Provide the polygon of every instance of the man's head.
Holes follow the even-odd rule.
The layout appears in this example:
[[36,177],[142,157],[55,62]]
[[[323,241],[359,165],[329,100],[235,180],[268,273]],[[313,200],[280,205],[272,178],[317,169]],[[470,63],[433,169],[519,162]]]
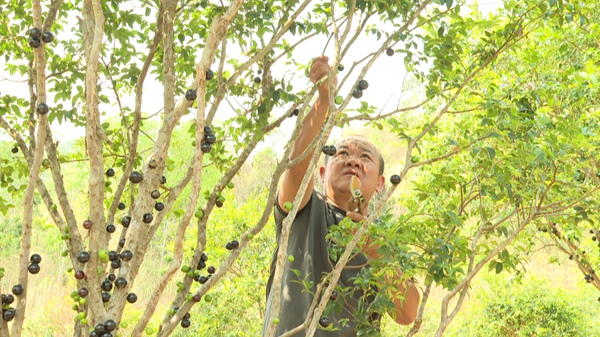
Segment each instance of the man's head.
[[326,158],[325,165],[320,168],[320,175],[323,181],[326,197],[340,207],[345,209],[347,202],[350,198],[350,176],[355,175],[358,179],[360,188],[367,203],[375,192],[381,192],[385,183],[385,177],[383,176],[384,162],[381,153],[377,147],[364,137],[359,135],[355,135],[344,138],[335,144],[336,152],[333,156]]

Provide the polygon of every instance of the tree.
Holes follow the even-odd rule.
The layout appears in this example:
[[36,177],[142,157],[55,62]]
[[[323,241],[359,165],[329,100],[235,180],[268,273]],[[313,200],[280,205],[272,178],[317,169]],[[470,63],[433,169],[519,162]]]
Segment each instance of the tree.
[[[581,237],[585,229],[600,237],[594,226],[597,186],[595,150],[598,144],[597,77],[596,32],[596,2],[506,1],[503,9],[486,17],[460,1],[366,1],[331,2],[301,1],[186,1],[132,2],[87,0],[70,2],[53,0],[48,4],[12,0],[2,5],[1,46],[9,75],[26,79],[30,95],[3,94],[0,109],[0,125],[16,144],[22,162],[2,166],[2,181],[19,165],[27,168],[27,187],[21,194],[23,217],[18,283],[24,287],[16,300],[10,334],[6,312],[0,326],[0,336],[21,336],[29,281],[31,227],[36,190],[64,238],[73,268],[85,274],[77,282],[81,293],[73,335],[84,335],[99,323],[120,322],[149,244],[166,219],[177,219],[172,259],[167,271],[161,275],[132,334],[138,337],[146,329],[169,282],[178,282],[178,292],[171,297],[173,310],[164,314],[158,336],[169,336],[196,302],[215,286],[270,218],[279,176],[291,163],[283,158],[270,175],[269,191],[259,220],[239,237],[237,245],[201,287],[194,284],[195,272],[205,255],[207,224],[217,206],[224,204],[223,191],[267,134],[279,128],[288,117],[302,118],[316,91],[301,80],[308,61],[294,56],[302,48],[314,49],[314,40],[323,41],[340,79],[331,103],[328,122],[312,146],[322,148],[334,127],[360,120],[391,131],[405,145],[406,155],[398,175],[410,193],[397,196],[406,210],[402,215],[384,207],[398,186],[390,184],[365,224],[354,224],[357,236],[342,238],[335,271],[318,288],[314,310],[303,326],[312,336],[324,311],[335,309],[327,305],[344,264],[367,232],[381,244],[384,257],[356,283],[379,284],[377,311],[384,311],[390,300],[382,283],[385,273],[402,266],[406,276],[423,280],[424,292],[419,316],[408,335],[418,332],[430,287],[437,283],[449,290],[441,305],[440,336],[460,309],[473,278],[484,267],[514,271],[531,250],[528,244],[541,228],[549,231],[556,245],[573,256],[590,282],[600,289],[600,282],[593,271],[600,261],[588,256]],[[386,54],[399,59],[423,89],[393,109],[381,102],[359,101],[357,85]],[[76,217],[61,171],[73,158],[62,154],[53,130],[62,124],[85,128],[85,159],[89,171],[87,184],[89,209],[85,218]],[[189,132],[194,146],[186,158],[171,159],[173,134]],[[145,91],[153,77],[161,84],[162,107],[149,112],[143,103],[151,99]],[[98,285],[113,272],[120,278],[108,301]],[[193,254],[187,257],[182,247],[193,222],[197,230]],[[121,201],[130,205],[119,230],[113,234],[106,227],[115,224]],[[202,177],[209,165],[221,174],[214,186],[203,186]],[[171,166],[187,166],[187,172],[179,181],[164,180]],[[279,267],[286,263],[286,234],[280,242]],[[286,159],[297,134],[298,122],[282,153]],[[51,186],[38,175],[43,167],[51,171]],[[109,246],[119,236],[117,264]],[[356,44],[365,40],[375,46],[371,51]],[[187,119],[192,123],[188,131],[177,127]],[[139,137],[147,137],[153,144],[145,148]],[[570,71],[555,74],[556,63]],[[200,190],[209,190],[202,204]],[[267,322],[275,324],[276,309]],[[404,91],[401,78],[394,84]]]

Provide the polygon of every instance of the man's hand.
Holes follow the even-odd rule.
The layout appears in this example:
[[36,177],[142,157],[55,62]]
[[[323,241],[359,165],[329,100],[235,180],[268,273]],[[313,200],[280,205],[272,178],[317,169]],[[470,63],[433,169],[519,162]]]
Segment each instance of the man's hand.
[[[326,56],[321,56],[313,59],[312,62],[309,77],[312,83],[317,84],[317,82],[323,78],[328,74],[331,69],[330,65],[328,64],[329,58]],[[324,81],[319,87],[319,91],[327,90],[327,81]],[[337,77],[334,82],[337,86]]]

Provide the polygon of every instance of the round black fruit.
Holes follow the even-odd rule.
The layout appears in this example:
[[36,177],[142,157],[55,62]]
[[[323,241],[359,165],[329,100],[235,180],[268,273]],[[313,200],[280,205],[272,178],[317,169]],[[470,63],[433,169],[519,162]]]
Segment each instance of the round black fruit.
[[40,255],[38,254],[32,254],[30,257],[30,262],[35,263],[39,263],[37,264],[41,263],[42,259]]
[[396,185],[400,183],[401,181],[401,177],[399,175],[395,174],[390,177],[390,182],[394,185]]
[[218,200],[215,202],[215,205],[219,208],[223,207],[224,203]]
[[200,302],[201,298],[202,297],[198,294],[194,294],[196,295],[193,295],[192,300],[195,302]]
[[3,300],[3,304],[9,305],[13,303],[14,301],[14,296],[10,294],[5,294]]
[[130,173],[129,180],[132,183],[136,184],[141,182],[143,177],[141,173],[137,171],[134,171]]
[[202,276],[200,277],[198,282],[201,284],[203,284],[207,282],[208,281],[208,277],[204,276]]
[[165,176],[163,175],[161,178],[161,185],[162,185],[166,184],[167,180]]
[[122,202],[121,201],[118,205],[118,209],[120,210],[124,210],[126,207],[126,205]]
[[330,300],[334,301],[338,299],[339,295],[339,293],[335,290],[334,290],[331,295],[330,298]]
[[119,259],[119,253],[113,250],[112,250],[108,252],[108,256],[110,261],[113,261]]
[[299,109],[297,108],[295,109],[294,109],[292,113],[294,116],[298,116],[299,114]]
[[197,98],[197,94],[195,90],[194,89],[190,89],[186,92],[185,96],[188,101],[193,101]]
[[211,127],[209,126],[204,126],[204,134],[212,134],[213,132]]
[[100,334],[105,332],[107,331],[105,325],[100,323],[96,325],[94,329],[95,332]]
[[390,48],[389,47],[386,51],[386,55],[389,56],[393,56],[395,52],[394,49]]
[[12,321],[14,318],[16,313],[14,308],[8,308],[7,310],[3,312],[3,319],[7,322]]
[[228,242],[225,247],[226,247],[227,250],[232,250],[233,248],[231,244],[231,242]]
[[362,90],[366,90],[369,86],[369,83],[365,80],[360,80],[358,84],[358,88]]
[[84,228],[89,230],[92,227],[93,223],[92,221],[88,219],[83,222],[83,226]]
[[107,292],[111,291],[113,287],[112,283],[108,280],[104,280],[101,284],[101,290]]
[[37,112],[42,115],[44,115],[48,113],[49,112],[49,108],[47,104],[45,103],[39,103],[37,107]]
[[18,147],[13,147],[11,150],[12,153],[18,153],[19,150]]
[[31,263],[28,268],[28,270],[31,274],[35,274],[39,273],[40,269],[40,268],[39,264],[35,263]]
[[338,67],[338,71],[344,71],[345,68],[343,64],[339,64]]
[[40,39],[42,35],[42,33],[40,29],[36,28],[33,28],[29,30],[29,36],[34,39]]
[[92,330],[91,332],[90,330],[89,337],[101,337],[101,335],[100,335],[95,331],[97,330]]
[[117,325],[115,321],[111,319],[108,319],[104,324],[105,327],[107,332],[114,331],[117,327]]
[[82,263],[86,263],[88,262],[90,258],[90,254],[86,251],[82,251],[78,253],[77,258],[78,262]]
[[110,282],[114,282],[116,279],[116,275],[112,273],[108,275],[108,279]]
[[322,147],[322,151],[325,155],[334,156],[337,150],[334,145],[326,145]]
[[107,292],[103,292],[101,295],[101,296],[103,303],[105,303],[109,302],[110,298],[111,298],[111,294]]
[[115,282],[115,286],[120,289],[124,288],[126,287],[128,282],[127,281],[125,278],[121,277],[118,277]]
[[258,84],[261,83],[262,80],[261,79],[259,76],[257,76],[254,78],[254,82]]
[[153,220],[153,214],[151,213],[145,213],[143,216],[143,222],[147,224],[151,223]]
[[88,289],[84,287],[78,289],[78,295],[82,298],[86,298],[89,293]]
[[116,228],[114,224],[109,224],[108,226],[107,224],[106,231],[109,233],[114,233],[116,230]]
[[216,141],[216,136],[212,133],[208,133],[210,134],[205,134],[204,139],[206,143],[210,144],[214,144]]
[[357,99],[361,98],[363,96],[363,92],[362,89],[358,88],[355,88],[352,93],[352,96]]
[[18,296],[22,294],[24,290],[24,288],[19,284],[12,287],[12,293],[16,296]]
[[131,217],[127,215],[125,216],[123,216],[121,220],[121,223],[123,227],[128,228],[131,222]]
[[321,326],[326,328],[327,327],[330,325],[330,322],[328,318],[324,316],[323,316],[319,319],[319,323]]
[[133,253],[129,250],[125,250],[121,252],[120,257],[123,261],[127,262],[131,260],[133,257]]
[[201,270],[205,268],[206,268],[206,262],[204,261],[199,261],[198,266],[199,267],[196,269]]
[[47,31],[43,33],[42,37],[42,41],[45,43],[50,43],[54,40],[54,36],[52,32]]
[[156,202],[155,207],[154,205],[155,210],[160,211],[164,210],[165,206],[164,203],[160,202]]
[[201,144],[201,151],[204,153],[208,153],[210,152],[212,147],[211,148],[211,144],[205,142]]
[[115,174],[115,170],[113,168],[109,168],[108,170],[107,168],[106,175],[109,177],[113,177]]
[[135,303],[137,300],[137,295],[134,293],[129,293],[126,298],[127,302],[130,303]]
[[119,241],[119,243],[118,243],[121,248],[123,248],[125,244],[125,238],[121,238]]
[[77,270],[76,272],[75,270],[74,277],[79,280],[84,278],[85,276],[85,274],[83,270]]
[[235,249],[239,247],[239,242],[236,240],[232,240],[230,243],[233,249]]
[[111,268],[115,269],[119,269],[121,266],[121,261],[119,260],[113,260],[115,261],[111,261]]
[[160,196],[160,191],[158,190],[153,190],[151,193],[151,197],[154,199],[158,199]]
[[182,319],[181,323],[181,327],[183,328],[187,328],[190,327],[191,323],[192,322],[188,319]]
[[38,39],[30,38],[28,44],[29,42],[30,47],[34,48],[38,48],[41,44],[40,40]]
[[210,80],[214,78],[214,72],[210,69],[209,68],[206,72],[206,80]]
[[208,257],[204,252],[201,256],[200,260],[206,262],[208,259]]
[[209,266],[207,269],[208,273],[213,274],[216,272],[216,268],[213,266]]

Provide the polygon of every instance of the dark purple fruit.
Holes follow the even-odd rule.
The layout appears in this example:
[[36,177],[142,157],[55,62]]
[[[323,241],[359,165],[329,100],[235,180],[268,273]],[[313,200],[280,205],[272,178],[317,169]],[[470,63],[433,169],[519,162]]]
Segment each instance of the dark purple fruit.
[[204,134],[212,134],[213,132],[212,128],[209,126],[204,126],[203,131],[204,129]]
[[78,295],[82,298],[86,298],[89,293],[88,289],[84,287],[80,288],[79,287],[77,294],[78,292]]
[[129,293],[126,298],[127,302],[130,303],[135,303],[137,300],[137,295],[134,293]]
[[76,272],[75,270],[74,277],[79,280],[80,280],[84,278],[85,276],[85,274],[83,270],[77,270]]
[[141,173],[137,171],[134,171],[130,173],[129,177],[129,181],[132,183],[136,184],[141,182],[143,178],[142,174]]
[[195,302],[200,302],[201,298],[202,297],[198,294],[194,294],[196,295],[193,295],[192,300]]
[[92,227],[93,223],[91,220],[86,220],[83,222],[83,226],[84,228],[89,230]]
[[214,72],[210,69],[209,68],[206,72],[206,80],[210,80],[214,78]]
[[119,243],[118,243],[121,248],[123,248],[125,244],[125,238],[121,238],[119,241]]
[[352,96],[357,99],[361,98],[363,96],[363,92],[362,89],[358,88],[355,88],[352,93]]
[[126,207],[126,205],[122,202],[121,201],[118,205],[118,209],[120,210],[124,210]]
[[196,269],[201,270],[205,268],[206,268],[206,262],[204,261],[199,261],[198,266],[199,267]]
[[102,301],[104,303],[110,302],[109,301],[111,297],[111,294],[107,292],[103,292],[101,295]]
[[99,335],[95,330],[92,330],[91,332],[90,330],[89,337],[101,337],[101,335]]
[[9,305],[13,303],[14,301],[14,296],[10,294],[5,294],[3,300],[3,304]]
[[213,274],[216,272],[216,268],[213,266],[209,266],[207,269],[208,273]]
[[112,273],[108,275],[108,279],[110,282],[114,282],[116,279],[116,275]]
[[114,331],[117,327],[117,325],[115,321],[111,319],[108,319],[104,324],[105,327],[107,332]]
[[158,199],[160,196],[161,195],[159,190],[153,190],[151,193],[151,197],[154,199]]
[[133,253],[129,250],[125,250],[120,253],[120,257],[123,261],[127,262],[130,261],[133,257]]
[[191,323],[192,322],[188,319],[182,319],[181,323],[180,323],[182,328],[186,328],[190,327]]
[[203,284],[207,282],[208,281],[208,277],[204,276],[202,276],[200,277],[198,282],[201,284]]
[[157,167],[158,165],[158,161],[155,159],[151,159],[149,163],[148,164],[149,168],[153,169]]
[[37,264],[41,263],[42,259],[40,255],[38,254],[32,254],[30,257],[30,262],[33,263],[39,263]]
[[119,260],[113,260],[115,261],[111,261],[111,268],[115,269],[119,269],[121,266],[121,261]]
[[121,223],[123,227],[128,228],[131,222],[131,217],[127,215],[125,216],[123,216],[121,220]]
[[114,224],[109,224],[108,226],[107,224],[106,231],[109,233],[114,233],[116,230],[116,228]]
[[124,288],[126,287],[128,282],[127,281],[125,278],[121,277],[118,277],[115,282],[115,286],[120,289]]
[[47,31],[43,33],[42,37],[42,41],[45,43],[50,43],[54,40],[54,36],[52,32]]
[[106,292],[110,292],[112,290],[113,286],[113,285],[110,280],[103,280],[101,284],[101,290],[105,291]]
[[215,205],[219,208],[223,207],[223,202],[218,200],[215,202]]
[[389,47],[386,51],[386,55],[389,56],[393,56],[395,52],[394,49],[390,48]]
[[12,287],[12,293],[16,296],[18,296],[22,294],[24,290],[24,288],[19,284]]
[[164,203],[160,202],[156,202],[155,207],[154,205],[155,210],[160,211],[164,210],[165,206]]
[[366,90],[369,86],[369,85],[368,81],[364,80],[360,80],[358,84],[358,88],[362,90]]
[[8,322],[13,320],[16,314],[15,309],[11,308],[9,308],[5,311],[3,311],[3,317],[4,321]]
[[143,216],[143,222],[147,224],[151,223],[153,220],[153,214],[151,213],[145,213]]
[[86,251],[80,251],[77,256],[77,260],[81,263],[86,263],[88,262],[90,258],[90,254]]
[[259,76],[256,76],[254,79],[254,83],[258,83],[257,84],[261,83],[262,80],[261,79]]
[[334,301],[338,299],[339,295],[339,293],[335,290],[334,290],[331,295],[330,298],[330,300]]
[[29,36],[34,39],[40,39],[42,35],[42,33],[40,29],[36,28],[33,28],[29,30]]
[[109,168],[108,170],[107,168],[106,175],[109,177],[113,177],[115,174],[115,172],[113,168]]
[[119,253],[116,251],[112,250],[108,252],[108,256],[110,261],[113,261],[119,259]]
[[47,104],[45,103],[39,103],[37,107],[37,112],[42,115],[44,115],[48,113],[49,112],[49,108]]
[[208,257],[204,252],[201,256],[200,260],[206,262],[208,259]]
[[319,323],[321,326],[326,328],[327,327],[331,324],[328,318],[324,316],[323,316],[319,319]]
[[40,269],[40,268],[39,264],[35,263],[31,263],[28,268],[28,270],[31,274],[35,274],[39,273]]
[[165,185],[167,181],[166,177],[163,175],[161,178],[161,185]]
[[337,150],[334,145],[326,145],[322,147],[322,152],[326,155],[331,156],[335,155],[335,154]]
[[94,331],[99,334],[101,334],[107,331],[105,325],[101,323],[99,323],[94,327]]
[[299,109],[297,108],[293,110],[292,115],[297,116],[299,115]]
[[340,72],[344,70],[345,68],[343,64],[339,64],[338,67],[338,71],[340,71]]
[[193,101],[196,100],[197,96],[197,94],[195,90],[193,89],[188,89],[185,94],[185,98],[189,101]]
[[216,136],[214,134],[210,133],[209,134],[205,134],[204,139],[206,143],[210,144],[214,144],[216,141]]
[[400,183],[401,181],[401,177],[399,175],[395,174],[390,177],[390,182],[394,185],[396,185]]
[[201,151],[204,153],[209,153],[211,150],[211,144],[207,143],[205,143],[205,142],[201,144]]
[[38,39],[31,38],[30,37],[29,42],[30,47],[34,48],[38,48],[41,44],[40,40]]
[[239,247],[239,242],[236,240],[232,240],[230,243],[233,249],[235,249]]
[[18,147],[13,147],[11,150],[12,153],[18,153],[19,150]]

